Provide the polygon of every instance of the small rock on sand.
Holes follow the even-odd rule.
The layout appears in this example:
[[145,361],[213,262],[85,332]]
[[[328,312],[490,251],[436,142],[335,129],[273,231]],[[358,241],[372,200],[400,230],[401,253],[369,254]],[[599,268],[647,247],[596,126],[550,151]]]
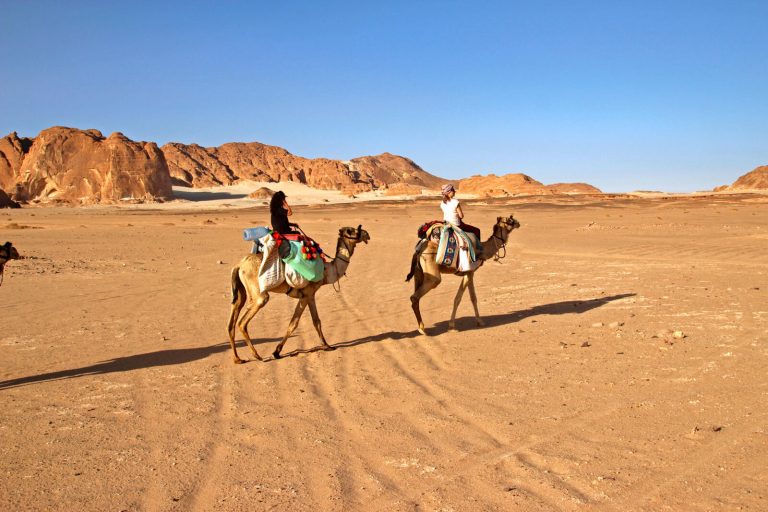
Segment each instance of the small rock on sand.
[[602,327],[604,326],[603,322],[597,322],[592,324],[592,327]]

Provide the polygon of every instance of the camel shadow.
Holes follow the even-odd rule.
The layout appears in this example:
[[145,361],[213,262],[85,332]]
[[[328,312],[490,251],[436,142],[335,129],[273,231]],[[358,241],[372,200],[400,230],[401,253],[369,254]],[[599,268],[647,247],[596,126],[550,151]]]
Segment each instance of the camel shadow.
[[[466,316],[456,319],[456,325],[463,330],[488,328],[515,323],[532,316],[545,315],[581,314],[614,301],[635,296],[635,293],[626,293],[593,299],[565,301],[536,306],[523,310],[510,313],[485,316],[481,316],[486,325],[482,327],[475,327],[475,316]],[[331,345],[333,349],[354,347],[361,344],[416,338],[423,336],[415,329],[406,332],[391,331],[338,343]],[[448,328],[448,319],[437,323],[432,327],[425,329],[429,335],[435,335],[446,332]],[[281,358],[292,357],[297,355],[325,350],[322,345],[308,349],[298,349],[281,355]]]
[[0,390],[13,388],[35,383],[55,381],[87,376],[126,372],[140,369],[183,364],[202,359],[214,354],[230,350],[229,342],[205,347],[181,349],[169,349],[117,358],[78,368],[52,372],[2,381],[0,381]]

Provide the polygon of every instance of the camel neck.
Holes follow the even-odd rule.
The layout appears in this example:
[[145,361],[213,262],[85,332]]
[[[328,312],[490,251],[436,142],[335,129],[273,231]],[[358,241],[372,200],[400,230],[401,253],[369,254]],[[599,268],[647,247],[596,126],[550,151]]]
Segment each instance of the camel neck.
[[500,248],[504,246],[506,242],[494,233],[489,239],[482,243],[483,249],[482,260],[488,260],[496,255]]
[[343,238],[339,238],[337,245],[336,253],[334,259],[330,262],[326,263],[326,283],[331,284],[337,282],[344,276],[350,260],[354,252],[354,247],[348,247]]

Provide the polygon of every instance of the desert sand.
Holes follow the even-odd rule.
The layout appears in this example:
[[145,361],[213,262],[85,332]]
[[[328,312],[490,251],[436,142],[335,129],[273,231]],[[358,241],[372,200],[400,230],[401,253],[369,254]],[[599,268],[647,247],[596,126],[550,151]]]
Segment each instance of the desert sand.
[[[429,200],[299,204],[294,219],[332,253],[339,227],[363,225],[373,240],[358,248],[338,292],[324,286],[317,301],[325,335],[336,351],[313,351],[319,341],[307,313],[284,348],[285,359],[234,365],[226,335],[231,267],[249,250],[240,229],[269,222],[262,204],[234,206],[225,194],[213,208],[190,202],[129,207],[39,208],[0,211],[0,243],[10,239],[26,259],[9,262],[0,292],[0,464],[0,510],[294,511],[689,510],[768,510],[768,196],[746,194],[634,198],[586,196],[465,201],[467,220],[488,234],[495,217],[513,213],[523,226],[512,234],[505,259],[485,264],[476,275],[480,311],[488,325],[476,328],[468,295],[460,306],[456,332],[446,331],[458,279],[450,275],[421,302],[429,336],[418,335],[409,300],[413,284],[404,282],[418,225],[439,215],[437,203]],[[276,294],[249,329],[262,356],[270,355],[285,329],[296,302]],[[240,357],[251,356],[240,340]]]

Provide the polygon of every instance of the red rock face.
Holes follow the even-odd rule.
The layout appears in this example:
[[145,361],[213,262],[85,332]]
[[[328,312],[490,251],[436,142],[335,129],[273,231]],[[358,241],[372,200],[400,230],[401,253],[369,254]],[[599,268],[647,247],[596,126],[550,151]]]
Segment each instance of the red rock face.
[[32,144],[32,139],[18,137],[17,132],[14,132],[0,139],[0,189],[11,193],[13,190],[18,180],[18,171],[25,156]]
[[768,189],[768,166],[760,166],[737,179],[731,186],[727,187],[728,190]]
[[368,156],[356,158],[350,161],[349,166],[356,175],[358,182],[371,184],[373,188],[383,188],[400,184],[414,186],[411,190],[429,189],[436,190],[447,181],[425,171],[410,159],[388,153],[384,153],[377,156]]
[[442,180],[424,171],[409,159],[386,153],[382,155],[357,158],[347,162],[322,158],[308,159],[294,155],[282,148],[253,142],[249,143],[229,143],[218,147],[204,148],[200,146],[169,143],[160,148],[165,153],[171,176],[175,184],[194,187],[228,185],[242,179],[271,182],[292,181],[302,183],[315,188],[330,190],[340,190],[356,193],[386,187],[395,183],[406,183],[435,189]]
[[167,165],[163,154],[155,144],[150,142],[134,142],[120,133],[114,133],[105,139],[97,130],[80,130],[62,127],[55,127],[42,131],[35,139],[17,170],[14,197],[19,200],[30,201],[34,200],[79,203],[108,203],[126,200],[149,200],[172,197],[171,183]]
[[524,174],[517,173],[498,176],[494,174],[473,176],[459,181],[456,187],[460,193],[468,193],[488,197],[502,197],[514,195],[550,195],[555,193],[543,184]]

